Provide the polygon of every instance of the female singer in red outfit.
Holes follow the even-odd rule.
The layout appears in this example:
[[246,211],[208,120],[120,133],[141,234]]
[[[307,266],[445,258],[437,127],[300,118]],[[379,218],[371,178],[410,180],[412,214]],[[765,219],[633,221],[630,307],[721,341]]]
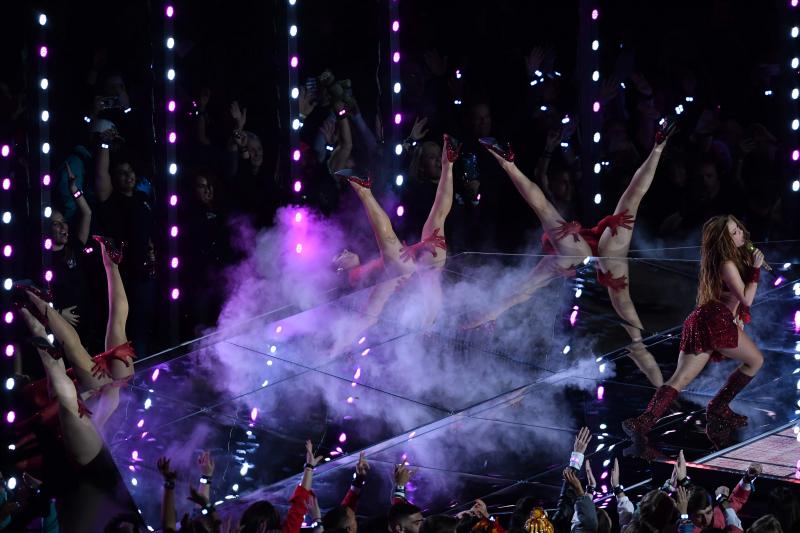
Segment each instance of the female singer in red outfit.
[[707,434],[715,444],[722,435],[747,424],[747,417],[733,412],[728,405],[751,380],[763,365],[763,355],[743,329],[750,318],[749,311],[757,290],[760,268],[764,263],[764,255],[757,249],[748,252],[748,233],[734,216],[716,216],[706,222],[703,228],[699,287],[697,297],[697,307],[686,319],[682,332],[677,369],[671,378],[657,390],[643,414],[623,422],[623,429],[631,437],[644,437],[677,396],[703,369],[709,360],[718,361],[728,358],[741,363],[707,406]]

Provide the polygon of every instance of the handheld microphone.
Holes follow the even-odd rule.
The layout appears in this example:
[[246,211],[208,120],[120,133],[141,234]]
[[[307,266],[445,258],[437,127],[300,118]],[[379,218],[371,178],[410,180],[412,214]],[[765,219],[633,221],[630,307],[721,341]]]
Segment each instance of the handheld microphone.
[[[773,268],[769,264],[765,259],[764,261],[761,268],[762,268],[771,274],[774,274]],[[755,251],[756,247],[754,246],[752,242],[748,242],[746,245],[747,250],[751,252]]]

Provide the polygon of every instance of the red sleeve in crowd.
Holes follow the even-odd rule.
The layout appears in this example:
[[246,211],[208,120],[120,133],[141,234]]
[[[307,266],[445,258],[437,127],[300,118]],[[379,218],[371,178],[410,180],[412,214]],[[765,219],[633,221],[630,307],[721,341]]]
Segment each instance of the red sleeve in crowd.
[[282,528],[282,533],[299,533],[302,526],[303,519],[307,510],[307,503],[310,497],[313,493],[298,484],[290,500],[291,504]]

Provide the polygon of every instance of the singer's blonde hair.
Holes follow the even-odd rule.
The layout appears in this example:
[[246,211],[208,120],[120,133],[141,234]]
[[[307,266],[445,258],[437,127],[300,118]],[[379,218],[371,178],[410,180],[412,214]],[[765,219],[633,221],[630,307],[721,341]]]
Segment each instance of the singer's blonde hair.
[[741,222],[732,215],[720,215],[709,220],[703,225],[699,283],[697,297],[697,306],[702,305],[711,301],[718,300],[725,287],[720,274],[722,264],[727,261],[732,261],[736,266],[742,279],[746,279],[752,264],[752,255],[746,245],[737,248],[727,228],[729,222],[733,222],[742,230],[746,242],[749,242],[749,233]]

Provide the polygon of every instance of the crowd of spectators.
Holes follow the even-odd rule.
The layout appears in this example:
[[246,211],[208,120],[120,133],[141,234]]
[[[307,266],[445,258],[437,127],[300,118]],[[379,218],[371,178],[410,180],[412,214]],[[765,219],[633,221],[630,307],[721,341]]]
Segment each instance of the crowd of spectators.
[[[305,185],[300,201],[333,218],[354,207],[335,171],[364,168],[375,178],[374,192],[388,205],[405,206],[394,221],[401,239],[416,240],[435,196],[441,169],[441,134],[448,133],[464,143],[456,171],[456,200],[445,230],[450,250],[530,251],[537,226],[536,219],[477,139],[489,136],[512,142],[520,169],[534,177],[566,220],[577,219],[589,226],[612,209],[590,201],[595,194],[616,199],[650,149],[658,120],[681,106],[686,109],[678,134],[672,139],[638,218],[645,235],[662,243],[687,242],[706,218],[732,212],[746,224],[756,242],[792,237],[796,228],[786,201],[788,148],[774,98],[782,72],[770,50],[741,64],[744,83],[736,88],[737,99],[728,98],[726,80],[715,79],[699,57],[659,72],[627,48],[612,58],[593,94],[599,103],[600,141],[587,143],[581,122],[580,71],[563,58],[568,54],[545,42],[520,47],[498,45],[457,55],[437,45],[405,54],[402,65],[403,185],[395,181],[395,146],[388,141],[388,106],[372,106],[373,88],[348,82],[349,71],[306,72],[298,100],[301,117],[302,158],[294,170]],[[57,140],[53,169],[53,210],[49,217],[54,307],[76,329],[91,353],[102,351],[105,289],[99,256],[89,236],[104,235],[123,247],[125,259],[119,267],[129,300],[128,335],[139,355],[147,355],[169,343],[162,324],[168,271],[165,177],[154,153],[152,89],[139,78],[129,86],[130,57],[99,45],[92,51],[88,68],[75,70],[80,89],[74,101],[64,103],[62,115],[75,120],[68,130],[83,133]],[[299,201],[286,170],[287,151],[264,109],[199,75],[179,84],[180,211],[182,275],[181,337],[189,338],[215,323],[224,298],[224,285],[214,281],[246,252],[233,245],[234,226],[244,219],[258,229],[271,227],[277,207]],[[642,496],[637,510],[621,488],[619,467],[611,474],[618,516],[609,518],[592,489],[578,479],[589,434],[580,432],[554,513],[548,518],[529,500],[520,500],[510,522],[492,518],[482,501],[460,516],[425,516],[403,494],[411,471],[401,464],[395,471],[396,492],[383,528],[393,532],[498,531],[659,531],[744,530],[738,516],[761,469],[755,464],[736,487],[709,492],[688,482],[681,454],[671,482]],[[179,522],[186,531],[298,531],[303,520],[327,531],[357,531],[356,507],[369,467],[362,456],[354,483],[341,505],[321,515],[311,492],[312,472],[318,461],[309,447],[303,478],[283,523],[271,502],[258,502],[225,526],[210,503],[208,482],[191,495],[202,511]],[[28,168],[33,104],[25,97],[27,84],[11,77],[0,84],[0,131],[14,141],[15,168]],[[797,495],[776,492],[772,516],[761,517],[748,532],[798,531]],[[164,478],[164,531],[176,530],[175,477],[166,458],[157,465]],[[1,511],[10,515],[30,504],[49,516],[54,510],[35,497],[39,487],[33,477]],[[585,173],[591,156],[604,162],[599,178]],[[205,454],[199,464],[208,481],[213,473],[213,460]],[[491,64],[500,63],[506,74],[492,77]],[[588,460],[584,468],[593,486]],[[487,36],[486,27],[474,39]]]

